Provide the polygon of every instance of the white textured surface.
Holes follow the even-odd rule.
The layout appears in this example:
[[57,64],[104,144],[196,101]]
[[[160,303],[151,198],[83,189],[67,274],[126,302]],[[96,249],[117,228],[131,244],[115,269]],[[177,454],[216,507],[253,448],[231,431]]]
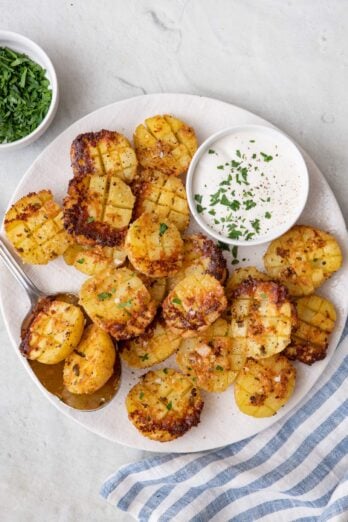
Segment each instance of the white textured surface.
[[[48,53],[56,66],[62,94],[61,103],[56,119],[46,135],[28,149],[0,157],[0,211],[4,209],[21,176],[36,156],[61,130],[81,116],[103,105],[145,92],[188,92],[221,98],[254,111],[277,125],[296,139],[316,161],[334,190],[347,219],[348,205],[346,126],[348,107],[347,5],[341,0],[290,2],[247,0],[187,1],[99,1],[38,1],[0,0],[2,28],[21,32],[37,41]],[[48,402],[24,373],[2,327],[1,331],[2,363],[0,369],[0,403],[2,423],[0,435],[0,500],[3,521],[23,521],[128,520],[98,499],[97,493],[101,480],[122,463],[139,458],[140,453],[97,438],[61,415]]]

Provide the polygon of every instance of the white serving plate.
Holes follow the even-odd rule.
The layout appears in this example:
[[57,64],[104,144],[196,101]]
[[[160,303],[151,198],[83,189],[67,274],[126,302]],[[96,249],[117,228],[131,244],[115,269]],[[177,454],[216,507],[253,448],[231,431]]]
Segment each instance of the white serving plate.
[[[313,225],[333,233],[340,243],[345,259],[342,269],[320,288],[319,293],[330,298],[336,307],[338,315],[337,325],[331,339],[327,357],[311,367],[297,363],[297,379],[295,391],[287,405],[271,418],[257,419],[241,414],[235,405],[232,387],[220,394],[204,394],[205,401],[200,424],[182,437],[169,443],[154,442],[141,436],[129,421],[124,403],[128,390],[145,371],[129,369],[123,364],[121,387],[114,399],[105,407],[95,412],[84,412],[72,410],[46,391],[37,380],[26,361],[18,352],[20,325],[29,305],[24,293],[4,266],[0,269],[0,302],[5,322],[12,344],[28,373],[46,396],[59,410],[93,432],[113,441],[135,448],[160,452],[192,452],[217,448],[253,435],[276,422],[290,411],[308,392],[321,375],[336,347],[343,329],[348,310],[348,274],[347,235],[344,220],[336,200],[324,177],[309,156],[302,150],[310,176],[310,191],[308,201],[298,223]],[[70,144],[77,134],[88,131],[96,131],[102,128],[120,131],[131,139],[134,128],[148,116],[164,113],[173,113],[194,127],[200,143],[210,135],[229,126],[249,124],[272,125],[260,117],[240,108],[214,99],[184,94],[154,94],[129,99],[106,106],[86,116],[69,127],[46,148],[27,171],[13,196],[11,203],[29,192],[47,188],[52,190],[57,200],[61,202],[66,192],[68,182],[72,175],[69,154]],[[45,266],[25,266],[25,270],[37,286],[48,294],[63,291],[77,292],[85,276],[59,259]],[[267,246],[239,247],[238,259],[247,259],[238,266],[253,264],[262,269],[262,256]],[[157,366],[161,367],[175,365],[173,358]],[[198,230],[197,225],[192,225],[190,231]],[[232,269],[229,258],[228,265]]]

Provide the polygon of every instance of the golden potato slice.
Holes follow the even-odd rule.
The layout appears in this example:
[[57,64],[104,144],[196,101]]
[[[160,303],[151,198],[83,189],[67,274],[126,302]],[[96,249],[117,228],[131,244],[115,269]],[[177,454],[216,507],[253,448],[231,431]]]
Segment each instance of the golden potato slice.
[[188,378],[182,374],[170,368],[167,368],[155,371],[150,371],[143,376],[140,381],[130,390],[126,399],[126,405],[129,418],[142,435],[156,441],[164,442],[176,439],[198,424],[200,419],[200,414],[204,404],[199,392]]
[[182,337],[192,337],[205,330],[213,323],[226,308],[227,302],[223,288],[217,279],[207,274],[197,274],[196,273],[188,276],[179,283],[169,294],[163,302],[163,315],[166,322],[173,332],[181,334]]
[[231,309],[232,319],[230,333],[236,346],[244,349],[247,355],[256,359],[269,357],[283,350],[290,343],[291,331],[294,320],[294,308],[288,299],[286,288],[276,283],[249,278],[239,285],[232,293],[232,304]]
[[265,359],[256,360],[248,358],[244,367],[237,377],[234,388],[234,394],[237,406],[244,414],[256,417],[268,417],[273,415],[288,401],[292,394],[295,386],[296,370],[284,355],[276,355]]
[[202,234],[194,234],[183,238],[184,244],[184,256],[181,268],[172,276],[168,278],[168,284],[170,291],[181,281],[186,277],[192,274],[208,274],[216,278],[223,285],[228,274],[226,266],[226,261],[219,247],[211,240]]
[[113,336],[116,340],[127,339],[142,334],[155,315],[157,307],[149,292],[139,277],[133,272],[127,268],[123,267],[118,269],[110,269],[107,271],[99,273],[85,281],[80,290],[80,303],[94,323],[102,328]]
[[298,296],[302,296],[310,294],[335,272],[341,267],[342,261],[342,254],[339,246],[335,238],[331,235],[323,231],[307,226],[297,225],[281,237],[275,240],[270,244],[264,257],[265,268],[272,279],[277,279],[288,288],[291,295]]
[[111,247],[123,245],[128,225],[131,219],[135,198],[129,186],[116,175],[86,174],[88,175],[73,178],[69,183],[68,194],[64,201],[64,224],[69,233],[73,235],[78,243],[88,245],[93,245],[97,244]]
[[110,178],[115,176],[129,184],[135,177],[137,170],[137,160],[135,152],[127,139],[121,134],[114,131],[102,130],[98,132],[90,132],[82,134],[76,137],[71,146],[71,159],[74,175],[78,177],[89,175],[93,175],[102,176],[106,175]]
[[22,337],[22,341],[20,347],[21,352],[30,360],[35,360],[45,364],[55,364],[63,360],[75,349],[79,342],[83,333],[85,319],[82,311],[80,307],[66,302],[44,298],[39,303],[37,307],[33,312],[33,316]]
[[160,219],[166,219],[177,227],[179,231],[183,231],[189,226],[190,217],[185,188],[180,178],[173,176],[168,176],[158,171],[147,170],[141,172],[141,177],[132,185],[132,189],[136,197],[136,201],[134,209],[134,215],[136,219],[145,212],[153,212],[157,214]]
[[166,220],[162,220],[155,214],[144,213],[135,221],[130,225],[125,242],[125,247],[129,260],[136,269],[149,277],[164,277],[177,271],[181,267],[183,256],[183,242],[180,234],[175,225]]
[[68,247],[63,256],[64,260],[68,265],[72,265],[81,272],[88,275],[93,275],[109,268],[122,266],[126,261],[127,256],[125,250],[121,247],[103,247],[98,245],[94,246],[86,246],[75,244]]
[[334,306],[329,300],[317,295],[303,297],[298,299],[296,303],[298,322],[297,328],[292,332],[291,339],[291,344],[287,346],[283,354],[292,360],[298,359],[302,362],[310,365],[317,361],[325,358],[328,346],[329,337],[334,328],[336,320],[336,312]]
[[229,334],[229,325],[226,320],[219,318],[207,329],[197,337],[182,340],[176,359],[181,370],[191,378],[198,387],[210,392],[221,392],[227,389],[233,383],[244,364],[246,359],[245,351],[233,345],[233,341]]
[[233,291],[244,281],[250,278],[257,280],[265,281],[269,281],[270,279],[268,275],[260,271],[254,266],[247,267],[242,267],[237,269],[233,271],[226,284],[225,290],[228,301],[231,301]]
[[123,360],[130,366],[136,368],[147,368],[165,360],[173,354],[179,347],[181,340],[180,335],[172,332],[166,325],[162,317],[158,315],[153,322],[149,325],[144,333],[139,337],[120,343],[120,353]]
[[154,169],[162,172],[167,175],[179,175],[187,172],[191,159],[197,148],[197,141],[194,130],[182,121],[172,116],[166,115],[158,115],[147,119],[144,124],[139,125],[136,129],[134,135],[134,143],[136,152],[140,165],[144,168]]
[[63,382],[68,391],[75,394],[89,394],[93,393],[102,387],[109,379],[113,373],[116,356],[115,349],[112,339],[104,330],[91,323],[85,330],[79,343],[72,353],[65,359],[63,374]]
[[54,200],[51,191],[47,190],[43,190],[37,193],[31,193],[17,201],[6,213],[4,223],[5,231],[9,240],[18,254],[25,263],[36,264],[46,264],[57,256],[62,255],[72,242],[72,239],[64,229],[63,222],[63,214],[61,208]]

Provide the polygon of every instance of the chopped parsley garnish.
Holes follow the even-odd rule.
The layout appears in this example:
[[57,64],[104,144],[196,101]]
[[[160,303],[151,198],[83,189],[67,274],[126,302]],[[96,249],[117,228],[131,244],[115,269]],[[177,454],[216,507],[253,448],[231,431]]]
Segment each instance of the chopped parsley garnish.
[[117,308],[121,309],[124,308],[131,307],[132,301],[130,298],[128,301],[122,302],[117,305]]
[[217,155],[216,151],[212,149],[209,149],[208,152],[208,154],[216,154]]
[[175,304],[181,305],[182,303],[182,302],[179,298],[175,297],[176,298],[172,299],[172,303]]
[[205,209],[206,211],[206,207],[201,206],[203,205],[197,204],[196,207],[198,213],[202,213]]
[[144,392],[140,392],[139,397],[139,398],[141,401],[144,397]]
[[112,294],[108,292],[102,292],[98,294],[97,297],[100,301],[103,301],[112,297]]
[[223,367],[219,365],[217,365],[215,369],[218,371],[223,371]]
[[256,220],[251,221],[251,225],[258,234],[260,231],[260,220],[258,219],[254,219]]
[[241,154],[240,150],[236,150],[236,153],[237,157],[241,158]]
[[217,166],[217,169],[222,170],[224,169],[224,165],[221,165]]
[[231,262],[232,265],[235,265],[239,264],[239,260],[237,259],[233,259]]
[[149,356],[146,352],[144,355],[140,355],[139,357],[142,362],[144,362],[148,360],[149,358]]
[[78,264],[83,264],[85,261],[85,259],[83,258],[81,258],[76,261]]
[[273,160],[273,157],[270,155],[265,154],[264,152],[260,152],[260,154],[263,158],[265,162],[269,162]]
[[217,245],[222,251],[229,251],[229,245],[223,242],[219,241],[218,240]]
[[163,236],[163,234],[167,231],[168,227],[165,223],[160,223],[159,231],[159,235],[162,236]]
[[255,143],[255,140],[249,140],[250,143]]
[[90,215],[87,219],[87,223],[91,223],[95,221],[95,218],[91,216]]
[[237,247],[236,245],[232,247],[231,252],[234,259],[236,259],[238,255],[238,245]]
[[199,203],[202,203],[202,200],[203,196],[199,194],[195,194],[194,199],[196,201]]
[[210,215],[216,216],[214,215],[216,215],[216,211],[213,209],[208,212]]
[[265,218],[267,219],[271,219],[271,217],[272,217],[270,212],[267,211],[265,214]]
[[166,368],[164,368],[163,371],[166,375],[168,373],[168,369]]
[[167,403],[166,407],[169,412],[172,408],[172,401],[171,401]]
[[250,210],[252,208],[256,207],[256,203],[252,200],[247,200],[243,202],[244,207],[245,205],[245,210]]

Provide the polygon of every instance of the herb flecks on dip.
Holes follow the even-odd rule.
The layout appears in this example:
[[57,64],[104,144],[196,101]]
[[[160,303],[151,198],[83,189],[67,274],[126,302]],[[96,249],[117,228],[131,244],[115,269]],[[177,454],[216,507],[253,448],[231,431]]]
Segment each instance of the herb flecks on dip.
[[37,63],[33,61],[26,55],[18,53],[8,48],[0,47],[0,143],[7,143],[19,140],[34,131],[40,124],[48,112],[52,97],[52,93],[49,81],[46,76],[46,71]]
[[193,194],[196,211],[209,227],[223,238],[240,241],[254,241],[261,237],[267,237],[276,228],[284,226],[289,220],[289,215],[298,209],[296,202],[301,186],[300,176],[288,146],[280,141],[276,143],[274,139],[258,134],[254,136],[247,132],[240,132],[220,138],[204,152],[197,165],[193,183]]

